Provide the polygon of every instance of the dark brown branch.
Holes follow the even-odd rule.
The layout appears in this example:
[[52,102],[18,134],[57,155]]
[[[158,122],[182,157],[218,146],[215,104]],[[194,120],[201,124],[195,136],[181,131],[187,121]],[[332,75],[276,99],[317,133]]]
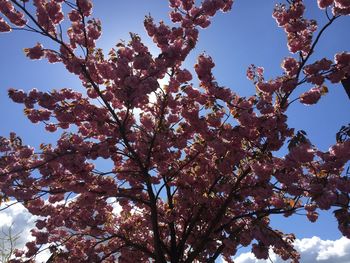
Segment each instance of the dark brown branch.
[[236,195],[237,190],[239,189],[238,187],[240,183],[250,172],[250,168],[249,168],[243,172],[239,177],[235,183],[222,206],[217,211],[216,215],[204,232],[201,239],[200,238],[199,242],[194,248],[193,252],[190,253],[184,263],[191,263],[201,252],[205,246],[207,241],[209,240],[210,236],[215,230],[216,229],[219,222],[221,222],[222,217],[226,214],[227,210],[227,209]]
[[[303,68],[313,53],[316,46],[324,32],[339,16],[339,15],[331,18],[328,23],[325,24],[316,37],[316,38],[311,47],[309,52],[308,53],[305,58],[303,57],[301,58],[301,62],[297,73],[296,75],[296,79],[298,80],[302,71]],[[291,92],[286,93],[284,97],[283,97],[281,101],[281,105],[284,106],[287,102],[289,97],[293,91],[289,91]]]
[[350,77],[346,77],[345,79],[341,80],[341,84],[342,84],[350,100]]

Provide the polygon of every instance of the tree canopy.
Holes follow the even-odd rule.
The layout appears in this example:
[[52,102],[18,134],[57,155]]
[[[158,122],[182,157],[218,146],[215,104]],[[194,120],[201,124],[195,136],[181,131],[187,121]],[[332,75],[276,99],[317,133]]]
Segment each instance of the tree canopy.
[[[149,36],[159,49],[159,54],[152,54],[139,35],[131,32],[129,41],[117,43],[108,53],[97,47],[96,42],[101,37],[102,29],[100,20],[92,17],[92,0],[0,0],[0,32],[19,30],[41,35],[56,45],[56,49],[39,44],[25,50],[26,57],[33,60],[45,59],[50,63],[62,63],[68,71],[81,80],[83,91],[65,88],[51,91],[9,89],[8,95],[14,102],[23,104],[26,117],[33,123],[43,123],[47,132],[59,134],[57,142],[43,141],[38,150],[26,144],[14,131],[7,137],[0,137],[0,192],[2,201],[13,199],[23,204],[31,214],[39,216],[32,233],[34,240],[27,243],[25,249],[16,250],[10,263],[35,262],[36,255],[45,249],[51,252],[50,262],[148,262],[167,263],[213,262],[220,257],[231,263],[239,247],[252,245],[252,251],[258,259],[268,259],[270,248],[283,259],[299,263],[300,257],[292,245],[296,235],[275,229],[270,225],[270,215],[279,214],[289,217],[301,212],[313,223],[317,220],[319,210],[333,210],[342,234],[350,239],[350,221],[349,204],[350,180],[346,166],[350,158],[350,127],[344,124],[336,135],[337,142],[326,151],[319,150],[309,139],[303,130],[296,130],[287,124],[288,110],[292,103],[315,104],[327,93],[329,84],[347,83],[350,72],[350,52],[342,51],[330,58],[310,61],[320,39],[334,22],[350,14],[350,2],[346,0],[318,0],[319,8],[324,10],[328,23],[319,26],[317,21],[305,17],[305,3],[301,0],[290,0],[276,6],[272,13],[277,23],[285,32],[290,53],[281,62],[283,74],[267,81],[263,68],[252,64],[247,70],[247,77],[256,89],[256,94],[249,97],[242,97],[229,87],[220,85],[212,71],[215,66],[213,59],[206,52],[199,56],[193,70],[184,68],[183,63],[196,46],[201,29],[209,27],[214,16],[219,12],[229,12],[234,0],[169,0],[171,26],[162,21],[157,24],[149,14],[143,22]],[[99,159],[109,160],[112,165],[111,170],[98,164]],[[284,147],[288,150],[284,157],[277,153]],[[306,86],[310,89],[300,94],[300,86]],[[297,100],[291,100],[291,94],[297,94]]]

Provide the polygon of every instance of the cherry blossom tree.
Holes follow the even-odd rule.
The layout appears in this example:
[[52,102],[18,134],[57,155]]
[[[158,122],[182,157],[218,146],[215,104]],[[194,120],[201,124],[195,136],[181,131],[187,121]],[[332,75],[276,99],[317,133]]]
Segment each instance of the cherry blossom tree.
[[[33,89],[28,92],[11,88],[8,93],[13,102],[24,104],[26,117],[33,123],[43,123],[47,132],[60,134],[56,143],[42,143],[39,150],[30,147],[15,133],[0,138],[0,192],[3,199],[14,199],[23,204],[30,213],[40,217],[31,232],[35,240],[27,243],[25,249],[15,251],[15,256],[10,262],[35,262],[36,255],[46,248],[52,253],[48,262],[149,262],[166,263],[213,262],[220,256],[230,263],[239,246],[252,245],[252,251],[258,259],[268,259],[269,248],[286,260],[299,262],[299,256],[292,246],[296,236],[274,229],[270,224],[270,216],[276,214],[290,216],[304,210],[311,223],[317,220],[319,210],[333,209],[343,235],[350,238],[350,221],[349,204],[350,180],[344,169],[350,158],[350,128],[344,125],[337,135],[337,143],[327,151],[318,150],[302,131],[297,131],[287,125],[288,110],[291,103],[315,104],[328,90],[324,83],[340,83],[350,75],[350,52],[335,53],[334,59],[324,58],[315,62],[309,62],[318,42],[334,21],[350,14],[350,2],[346,0],[318,0],[319,8],[324,10],[328,20],[324,26],[304,17],[305,5],[302,0],[290,0],[275,7],[272,15],[286,34],[290,54],[282,60],[283,75],[266,81],[262,67],[251,65],[247,71],[247,76],[256,87],[256,95],[249,97],[241,97],[228,87],[220,86],[211,72],[215,65],[209,54],[200,54],[194,67],[195,74],[183,67],[183,63],[196,45],[201,28],[207,28],[216,13],[230,11],[234,0],[203,0],[201,4],[193,0],[169,0],[171,25],[155,22],[151,16],[145,17],[144,26],[149,36],[161,51],[155,57],[137,34],[131,34],[129,43],[118,43],[107,55],[95,45],[101,34],[101,21],[92,17],[92,0],[0,0],[0,32],[21,30],[44,36],[57,48],[48,48],[39,43],[24,50],[29,59],[47,59],[49,63],[62,63],[68,71],[77,76],[85,89],[83,93],[68,88],[46,92]],[[97,165],[96,160],[101,158],[109,160],[114,164],[111,171]],[[276,154],[285,145],[289,152],[282,158]],[[309,91],[299,94],[301,85],[311,86]],[[298,101],[290,100],[291,94],[297,94]],[[161,86],[159,80],[166,80],[167,85]],[[193,84],[193,78],[198,79],[199,85]]]

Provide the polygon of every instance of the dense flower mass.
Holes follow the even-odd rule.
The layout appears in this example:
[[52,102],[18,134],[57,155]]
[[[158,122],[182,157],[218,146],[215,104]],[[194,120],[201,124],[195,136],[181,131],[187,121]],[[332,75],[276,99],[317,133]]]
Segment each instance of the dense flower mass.
[[[231,10],[233,0],[205,0],[199,4],[193,0],[169,0],[171,25],[162,22],[156,23],[151,16],[146,16],[144,26],[149,36],[161,51],[155,57],[137,34],[130,34],[130,41],[119,43],[105,56],[103,51],[95,46],[102,33],[100,20],[91,17],[93,5],[91,0],[36,0],[30,1],[0,0],[0,32],[9,32],[13,29],[34,31],[46,37],[58,46],[57,50],[47,48],[40,42],[24,51],[29,59],[47,59],[49,63],[62,63],[68,71],[78,76],[85,89],[81,92],[66,88],[52,91],[9,89],[8,95],[14,102],[23,104],[26,117],[33,123],[44,123],[46,132],[61,133],[56,143],[41,143],[39,150],[25,145],[18,134],[12,133],[8,137],[0,137],[0,201],[10,198],[22,203],[32,215],[40,216],[31,232],[33,239],[21,250],[16,250],[11,263],[34,262],[37,255],[47,246],[51,254],[50,262],[123,262],[148,262],[167,263],[214,262],[220,256],[230,262],[240,246],[252,245],[252,251],[258,259],[268,259],[270,247],[284,260],[299,262],[300,257],[293,247],[295,236],[272,228],[269,217],[274,214],[290,216],[304,209],[307,218],[312,222],[318,220],[318,211],[336,207],[335,216],[343,235],[350,238],[350,218],[349,205],[350,181],[343,170],[350,158],[350,134],[344,133],[328,151],[321,151],[309,141],[304,131],[296,131],[287,124],[288,107],[296,100],[290,100],[292,93],[302,103],[307,105],[316,104],[327,91],[324,82],[339,83],[350,74],[350,54],[344,51],[335,55],[334,61],[324,58],[311,63],[310,59],[320,37],[335,20],[350,14],[349,0],[317,0],[321,9],[332,9],[333,16],[327,13],[329,22],[319,29],[315,20],[305,18],[305,3],[301,0],[275,6],[273,16],[286,33],[290,53],[281,61],[282,75],[270,80],[265,80],[263,67],[250,65],[246,74],[256,87],[256,96],[241,97],[229,88],[218,84],[213,73],[215,63],[208,54],[200,54],[192,71],[183,67],[184,60],[196,46],[201,28],[207,28],[217,13]],[[103,171],[95,160],[101,158],[110,160],[112,169]],[[289,152],[283,157],[275,154],[285,145]],[[304,84],[313,86],[301,95],[298,88]],[[190,82],[195,78],[199,79],[199,86]],[[167,85],[161,86],[159,80],[167,81]]]
[[317,87],[315,87],[310,90],[304,93],[300,96],[300,102],[305,103],[303,104],[309,105],[317,103],[321,96],[321,89]]

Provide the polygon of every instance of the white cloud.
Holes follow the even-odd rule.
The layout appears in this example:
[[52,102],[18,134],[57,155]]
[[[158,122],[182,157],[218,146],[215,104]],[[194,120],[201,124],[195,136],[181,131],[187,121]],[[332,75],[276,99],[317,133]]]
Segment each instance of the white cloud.
[[51,255],[50,251],[47,249],[45,250],[44,250],[36,256],[36,263],[43,263],[47,262],[47,261]]
[[110,198],[109,198],[106,200],[108,204],[112,205],[113,209],[113,214],[117,216],[120,215],[121,210],[122,212],[122,207],[120,205],[117,201],[116,198],[112,197]]
[[[297,239],[294,244],[297,251],[299,251],[301,258],[300,262],[305,263],[332,263],[336,262],[339,263],[350,263],[350,240],[345,237],[341,237],[340,239],[336,240],[323,240],[315,236],[311,238]],[[270,256],[271,260],[257,260],[252,253],[244,253],[240,255],[234,259],[235,263],[271,263],[271,261],[274,263],[283,263],[287,262],[281,259],[271,251]],[[222,261],[223,263],[226,261]]]
[[34,226],[36,218],[28,212],[28,211],[22,204],[18,203],[14,204],[13,202],[8,202],[1,205],[0,208],[1,209],[5,208],[6,206],[10,206],[4,210],[0,211],[0,228],[3,233],[8,233],[11,226],[13,236],[20,233],[20,237],[16,243],[18,247],[23,247],[27,241],[33,240],[31,234],[30,236],[30,231]]
[[[37,217],[30,214],[26,208],[21,204],[12,202],[9,202],[1,204],[0,209],[4,209],[7,205],[8,207],[0,212],[0,238],[6,239],[9,233],[9,229],[11,226],[11,233],[13,237],[18,235],[18,238],[15,243],[15,248],[24,249],[26,243],[34,239],[31,235],[30,230],[34,228]],[[37,256],[36,262],[46,262],[49,256],[49,251],[45,250]],[[6,243],[5,248],[6,250]]]

